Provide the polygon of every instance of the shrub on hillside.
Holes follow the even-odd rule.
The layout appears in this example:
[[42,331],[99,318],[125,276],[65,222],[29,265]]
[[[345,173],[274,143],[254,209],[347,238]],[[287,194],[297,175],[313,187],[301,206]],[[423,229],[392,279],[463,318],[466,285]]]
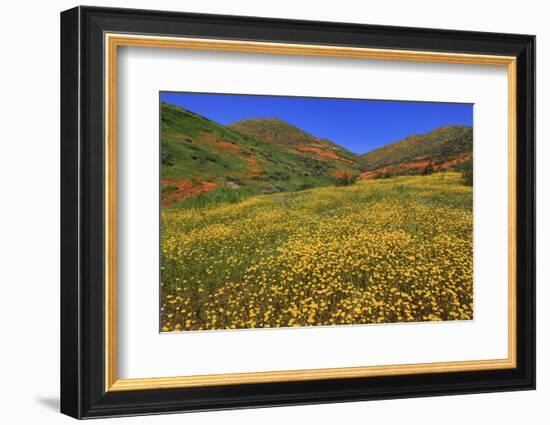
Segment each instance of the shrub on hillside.
[[357,175],[355,175],[351,172],[347,170],[337,170],[334,174],[334,182],[335,186],[346,186],[353,185],[357,180]]
[[311,183],[306,182],[299,185],[297,190],[300,191],[314,188],[315,186],[315,185]]
[[469,160],[460,164],[456,167],[461,173],[463,185],[464,184],[468,186],[473,186],[473,160]]
[[388,171],[384,172],[382,172],[374,175],[373,179],[386,179],[391,178],[396,176],[396,174],[392,172]]
[[276,193],[287,192],[288,188],[287,187],[283,185],[270,183],[263,187],[262,192],[262,194],[272,194]]
[[169,152],[163,151],[161,154],[161,161],[162,165],[166,165],[170,166],[174,165],[174,162],[172,154]]
[[435,171],[435,169],[432,163],[431,163],[426,166],[426,167],[421,170],[420,174],[425,175],[430,175],[434,173]]

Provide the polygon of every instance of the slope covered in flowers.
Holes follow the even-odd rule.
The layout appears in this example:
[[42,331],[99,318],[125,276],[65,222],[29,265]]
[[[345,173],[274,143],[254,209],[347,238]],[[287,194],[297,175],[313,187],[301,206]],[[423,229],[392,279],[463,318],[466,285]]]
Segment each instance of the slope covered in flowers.
[[281,327],[447,320],[468,320],[473,318],[472,188],[462,185],[458,172],[432,175],[361,181],[349,187],[325,187],[296,192],[256,196],[236,203],[217,204],[200,208],[163,208],[161,212],[161,331]]

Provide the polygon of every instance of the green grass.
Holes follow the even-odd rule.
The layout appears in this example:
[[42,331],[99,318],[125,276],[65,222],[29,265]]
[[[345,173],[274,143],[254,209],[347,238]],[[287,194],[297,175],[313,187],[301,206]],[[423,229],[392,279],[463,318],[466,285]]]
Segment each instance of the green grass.
[[192,209],[211,208],[221,204],[231,204],[238,203],[246,197],[246,193],[242,191],[233,190],[227,187],[222,186],[211,191],[188,197],[182,200],[177,202],[169,208],[184,209]]

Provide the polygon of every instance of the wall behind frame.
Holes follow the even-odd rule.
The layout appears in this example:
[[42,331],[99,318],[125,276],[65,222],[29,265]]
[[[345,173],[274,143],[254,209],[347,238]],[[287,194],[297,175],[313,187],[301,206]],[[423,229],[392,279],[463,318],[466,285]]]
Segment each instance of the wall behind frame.
[[[0,97],[2,124],[0,128],[0,175],[2,202],[0,226],[1,281],[0,316],[4,350],[0,353],[0,371],[3,381],[0,391],[4,403],[0,416],[2,422],[15,424],[38,420],[43,424],[74,423],[73,419],[58,414],[59,369],[59,11],[76,6],[78,2],[55,0],[48,2],[11,2],[4,6],[0,31],[3,40]],[[416,424],[464,424],[483,421],[502,424],[542,423],[548,415],[545,403],[550,397],[550,344],[550,309],[544,309],[543,300],[549,299],[550,265],[544,259],[550,258],[550,222],[538,220],[538,390],[534,392],[524,392],[414,399],[253,410],[113,419],[108,423],[141,424],[176,424],[185,421],[189,424],[256,424],[303,423],[330,424],[344,420]],[[281,0],[274,2],[206,0],[181,2],[162,0],[96,1],[90,3],[99,6],[146,8],[257,16],[486,31],[537,34],[538,90],[537,112],[539,117],[550,116],[550,83],[545,76],[550,74],[550,29],[546,22],[543,3],[531,0],[521,2],[464,0],[452,3],[429,1],[358,2],[351,0],[341,0],[337,2]],[[550,184],[550,167],[543,167],[543,161],[550,156],[549,143],[538,143],[538,217],[550,216],[550,194],[544,188]],[[550,125],[540,118],[537,140],[550,140]]]

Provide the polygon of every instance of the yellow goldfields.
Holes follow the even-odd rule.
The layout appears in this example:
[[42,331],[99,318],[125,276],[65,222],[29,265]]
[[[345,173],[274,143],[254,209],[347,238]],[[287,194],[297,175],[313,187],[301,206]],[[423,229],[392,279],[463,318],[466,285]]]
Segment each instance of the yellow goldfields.
[[165,331],[376,323],[473,319],[472,188],[460,185],[459,174],[447,173],[444,179],[439,175],[363,181],[353,186],[320,188],[294,193],[259,196],[241,202],[197,210],[167,208],[162,211],[161,328]]

